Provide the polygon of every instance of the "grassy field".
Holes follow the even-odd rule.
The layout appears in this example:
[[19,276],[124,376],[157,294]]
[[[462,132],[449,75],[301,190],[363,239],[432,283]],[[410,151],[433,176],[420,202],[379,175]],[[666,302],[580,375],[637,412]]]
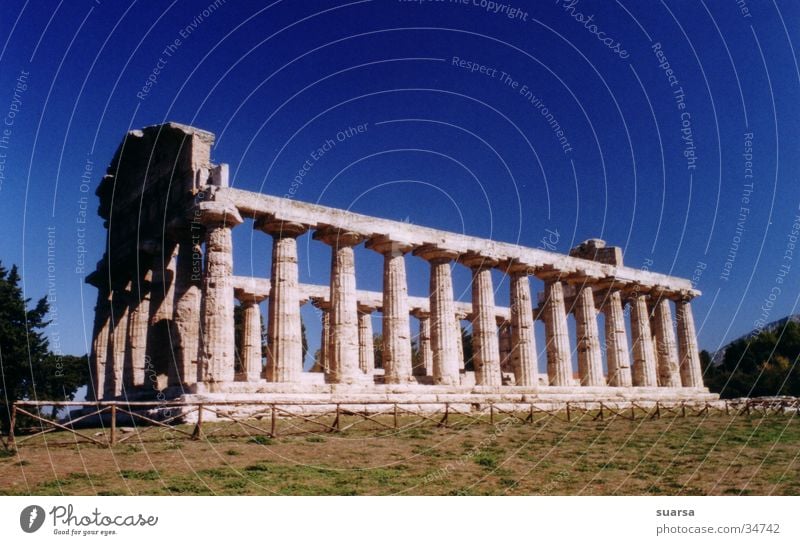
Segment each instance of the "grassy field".
[[[800,420],[795,416],[713,416],[701,417],[593,421],[586,415],[571,420],[543,415],[530,424],[499,416],[494,423],[463,416],[447,429],[410,417],[401,418],[399,431],[365,423],[339,434],[323,433],[279,436],[249,435],[246,428],[231,423],[205,426],[206,435],[196,442],[159,428],[112,447],[102,447],[87,443],[76,444],[71,433],[55,433],[25,442],[15,454],[0,452],[0,494],[95,495],[241,495],[355,495],[577,495],[615,494],[626,495],[796,495],[800,494]],[[280,422],[282,434],[310,425],[295,420]]]

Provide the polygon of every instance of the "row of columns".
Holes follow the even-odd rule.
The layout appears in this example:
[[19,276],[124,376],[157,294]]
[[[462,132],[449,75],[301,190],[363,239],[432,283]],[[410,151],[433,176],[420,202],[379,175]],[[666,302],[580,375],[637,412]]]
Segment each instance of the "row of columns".
[[[382,356],[386,383],[405,383],[422,374],[431,375],[435,384],[458,385],[463,364],[463,350],[453,295],[451,265],[454,259],[472,269],[472,291],[473,358],[477,385],[494,386],[501,385],[501,361],[491,272],[499,263],[478,254],[462,254],[432,245],[418,247],[382,236],[367,239],[366,247],[384,255],[383,326]],[[647,294],[624,295],[630,300],[633,362],[630,357],[621,289],[605,289],[600,310],[604,313],[608,379],[604,376],[593,281],[585,280],[577,286],[572,309],[576,322],[578,370],[582,386],[702,387],[702,376],[689,300],[678,300],[678,343],[675,338],[668,294],[659,294],[653,308],[652,330]],[[354,247],[365,241],[365,236],[333,227],[315,230],[314,238],[331,246],[330,299],[323,320],[322,358],[328,383],[370,383],[373,364],[371,309],[358,307],[355,276]],[[545,281],[545,302],[537,317],[544,321],[549,384],[562,387],[573,383],[571,348],[566,319],[565,284],[557,271],[539,274],[518,263],[503,264],[510,279],[511,290],[510,349],[507,355],[519,386],[533,386],[538,383],[535,340],[529,278],[534,273]],[[308,230],[307,226],[271,219],[257,222],[255,227],[273,236],[273,246],[268,338],[269,354],[266,379],[276,382],[296,382],[302,369],[296,238]],[[411,251],[430,263],[430,314],[419,314],[421,362],[415,368],[412,364],[405,254]],[[230,227],[238,224],[236,211],[211,206],[209,223],[206,290],[226,290],[225,283],[208,281],[218,277],[212,251],[226,245],[230,238]],[[224,313],[204,313],[204,324],[211,328]],[[214,229],[221,229],[229,233],[219,241]],[[215,361],[212,354],[205,355],[209,363]],[[225,264],[218,271],[230,274]],[[234,218],[221,223],[219,217]],[[212,372],[205,380],[215,380]]]
[[[414,376],[432,376],[434,384],[459,386],[463,362],[460,326],[453,295],[451,264],[456,261],[472,269],[472,347],[476,384],[491,387],[501,385],[501,366],[510,365],[518,386],[537,386],[538,380],[534,318],[544,320],[548,381],[556,387],[574,383],[565,294],[566,281],[575,286],[571,309],[576,321],[577,354],[580,383],[587,386],[703,387],[694,323],[688,298],[676,300],[677,341],[667,293],[629,293],[591,279],[564,279],[558,271],[531,270],[522,263],[497,261],[473,252],[463,254],[433,245],[414,246],[382,235],[367,239],[366,247],[383,255],[382,356],[386,383],[399,384],[415,381]],[[205,265],[201,283],[190,267],[200,249],[183,230],[172,230],[178,241],[170,261],[174,278],[169,295],[162,294],[156,307],[174,320],[178,351],[168,379],[171,385],[234,381],[235,343],[233,321],[234,296],[241,301],[244,319],[242,358],[246,379],[288,383],[299,382],[303,367],[297,241],[310,227],[272,217],[258,219],[254,227],[273,237],[267,332],[268,344],[267,366],[262,375],[260,297],[232,286],[232,228],[243,221],[235,206],[223,201],[205,201],[198,205],[195,219],[205,227]],[[371,383],[374,364],[371,308],[359,307],[356,288],[354,247],[366,240],[363,235],[335,228],[319,228],[313,236],[331,247],[330,294],[323,313],[321,358],[328,383]],[[112,327],[96,327],[92,354],[108,363],[96,371],[96,388],[108,397],[121,395],[124,387],[144,384],[148,329],[153,321],[155,302],[150,290],[137,286],[100,292],[96,319],[112,323]],[[430,264],[429,311],[413,310],[419,321],[420,362],[412,364],[410,322],[405,255],[411,252]],[[510,321],[502,326],[502,344],[498,336],[492,270],[500,266],[510,277]],[[534,313],[529,280],[532,274],[545,281],[544,304]],[[608,378],[604,377],[597,312],[604,312]],[[624,304],[629,302],[632,345],[629,353]]]

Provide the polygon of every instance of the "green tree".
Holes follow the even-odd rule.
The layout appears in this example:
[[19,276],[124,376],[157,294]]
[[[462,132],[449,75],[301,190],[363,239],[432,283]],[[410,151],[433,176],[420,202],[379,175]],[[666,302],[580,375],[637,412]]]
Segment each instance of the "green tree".
[[47,400],[72,400],[80,387],[87,384],[89,376],[88,358],[51,354],[44,330],[48,324],[46,317],[49,310],[46,298],[39,299],[33,307],[29,309],[30,299],[24,299],[20,283],[21,279],[16,266],[7,271],[0,263],[0,420],[3,431],[8,432],[11,405],[14,401],[34,399]]
[[701,362],[704,366],[706,381],[711,391],[719,393],[724,398],[788,395],[800,396],[800,325],[789,320],[779,329],[762,332],[734,342],[726,349],[723,361],[717,368],[710,364],[710,355],[705,351],[701,353]]

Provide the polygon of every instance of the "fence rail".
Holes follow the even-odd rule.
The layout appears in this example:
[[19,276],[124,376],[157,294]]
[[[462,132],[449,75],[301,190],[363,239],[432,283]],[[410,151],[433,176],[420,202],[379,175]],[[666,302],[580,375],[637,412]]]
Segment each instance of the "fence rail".
[[[317,433],[341,433],[364,423],[371,423],[381,430],[401,430],[427,424],[445,428],[454,427],[456,417],[469,417],[472,423],[488,422],[492,426],[500,416],[525,424],[538,422],[537,415],[571,421],[587,418],[592,421],[603,421],[608,419],[651,420],[667,417],[678,418],[700,417],[715,414],[735,417],[739,416],[800,415],[800,398],[787,399],[747,399],[710,402],[659,402],[649,403],[565,402],[555,407],[553,403],[487,402],[475,403],[440,401],[371,404],[348,402],[313,401],[305,402],[266,402],[221,401],[203,402],[115,401],[85,402],[17,401],[12,406],[9,434],[0,443],[7,451],[15,451],[19,445],[37,437],[58,431],[70,432],[76,439],[106,447],[125,442],[157,429],[166,429],[193,440],[211,436],[215,432],[207,430],[215,423],[233,423],[248,431],[271,437]],[[87,407],[90,412],[62,422],[41,415],[35,409],[45,408]],[[40,430],[21,436],[14,431],[19,414],[32,418],[40,424]],[[103,431],[90,435],[75,424],[84,423],[96,416]],[[293,419],[313,426],[310,430],[294,426],[280,426],[281,421],[289,424]],[[191,432],[179,426],[194,412],[196,416]],[[119,421],[120,414],[128,417],[135,428],[121,428]],[[298,410],[314,406],[335,408],[303,413]],[[236,415],[229,409],[256,408],[245,415]],[[141,412],[154,409],[164,412],[161,419]],[[400,424],[400,416],[410,416],[418,419],[411,424]],[[221,420],[204,422],[204,417],[210,414]],[[376,411],[352,409],[373,405]],[[261,422],[268,418],[269,428],[262,427]],[[470,406],[469,413],[459,408],[466,405]],[[345,423],[345,417],[354,417],[353,422]],[[125,437],[119,437],[121,431],[127,433]],[[104,416],[108,421],[107,434]]]

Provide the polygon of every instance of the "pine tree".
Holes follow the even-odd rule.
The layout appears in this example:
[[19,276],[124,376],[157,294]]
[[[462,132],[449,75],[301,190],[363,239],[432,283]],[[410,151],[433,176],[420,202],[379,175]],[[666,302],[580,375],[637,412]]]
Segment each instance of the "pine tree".
[[25,299],[20,284],[21,279],[16,266],[7,271],[0,262],[0,420],[3,432],[8,431],[11,404],[17,400],[72,400],[77,390],[88,382],[88,358],[51,354],[44,330],[48,324],[46,319],[49,308],[46,298],[39,299],[34,307],[28,310],[30,299]]

